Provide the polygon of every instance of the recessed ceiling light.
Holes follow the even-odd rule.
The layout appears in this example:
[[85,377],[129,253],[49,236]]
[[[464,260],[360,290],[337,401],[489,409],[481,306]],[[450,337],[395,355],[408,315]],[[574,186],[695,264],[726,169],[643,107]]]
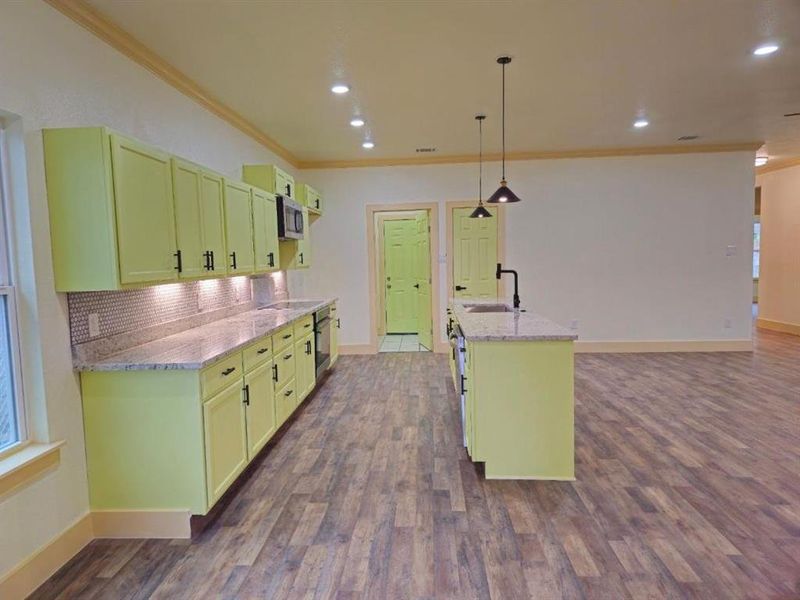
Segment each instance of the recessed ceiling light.
[[365,141],[362,145],[362,147],[366,149],[370,149],[374,148],[374,143],[370,141]]
[[337,85],[332,86],[331,91],[336,94],[343,94],[348,93],[350,89],[349,86],[342,84],[337,84]]
[[754,55],[759,56],[767,55],[771,54],[775,52],[779,49],[779,45],[769,44],[768,45],[764,45],[756,48],[753,52]]
[[354,127],[361,127],[365,125],[365,121],[359,118],[355,118],[350,121],[350,125]]
[[766,165],[769,159],[768,157],[762,156],[757,156],[755,159],[755,166],[758,167]]
[[636,120],[633,124],[634,128],[642,128],[646,127],[650,124],[649,123],[646,119],[642,118]]

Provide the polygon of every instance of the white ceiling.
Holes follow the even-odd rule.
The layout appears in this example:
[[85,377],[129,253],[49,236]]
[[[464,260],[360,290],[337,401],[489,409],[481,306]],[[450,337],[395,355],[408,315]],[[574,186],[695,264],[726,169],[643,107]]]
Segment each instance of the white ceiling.
[[[507,69],[507,148],[511,151],[546,151],[767,141],[766,151],[773,157],[800,156],[800,117],[783,117],[785,113],[800,112],[800,0],[532,0],[520,2],[486,1],[268,1],[89,0],[92,6],[304,161],[411,157],[417,147],[436,147],[438,155],[474,154],[477,150],[476,112],[486,112],[484,152],[500,150],[500,69],[494,59],[505,52],[515,58]],[[753,57],[752,48],[772,40],[782,47],[777,54]],[[334,96],[329,87],[340,80],[352,86],[349,95]],[[644,113],[652,125],[639,131],[631,126],[636,115]],[[348,125],[354,115],[364,116],[368,126],[359,131]],[[364,134],[372,135],[377,146],[368,152],[360,146]],[[700,135],[696,142],[677,142],[681,135]]]

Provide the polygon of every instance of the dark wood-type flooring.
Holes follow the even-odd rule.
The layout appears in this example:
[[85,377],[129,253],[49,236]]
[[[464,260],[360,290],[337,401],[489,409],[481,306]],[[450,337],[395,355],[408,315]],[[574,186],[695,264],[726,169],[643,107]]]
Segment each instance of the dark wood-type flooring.
[[228,598],[381,598],[544,598],[798,598],[800,573],[800,337],[760,331],[755,353],[576,355],[576,432],[577,482],[483,481],[460,445],[460,422],[445,356],[422,353],[379,354],[367,357],[345,357],[218,519],[196,540],[95,540],[35,593],[33,598]]

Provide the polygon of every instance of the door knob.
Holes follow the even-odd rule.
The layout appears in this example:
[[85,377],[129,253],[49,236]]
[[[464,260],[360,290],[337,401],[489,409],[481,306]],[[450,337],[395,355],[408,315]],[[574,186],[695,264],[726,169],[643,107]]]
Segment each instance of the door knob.
[[416,283],[418,284],[414,284],[414,286],[417,290],[418,289],[420,288],[420,284]]

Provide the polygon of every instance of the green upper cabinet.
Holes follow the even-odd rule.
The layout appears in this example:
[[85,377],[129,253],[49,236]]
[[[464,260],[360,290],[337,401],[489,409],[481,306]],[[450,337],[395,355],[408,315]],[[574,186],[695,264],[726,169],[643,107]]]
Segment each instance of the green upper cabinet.
[[194,278],[225,274],[225,246],[223,188],[223,178],[207,171],[196,165],[180,159],[172,158],[172,172],[178,252],[181,258],[180,278]]
[[281,270],[307,268],[311,266],[311,232],[308,207],[303,207],[304,238],[301,240],[286,240],[280,242],[280,258]]
[[229,275],[249,274],[254,272],[255,264],[250,186],[225,179],[224,186],[225,223],[227,247],[227,271]]
[[259,273],[277,270],[280,264],[279,257],[279,249],[277,223],[277,210],[275,196],[256,188],[252,188],[253,237],[255,254],[255,271]]
[[323,201],[320,193],[314,188],[307,184],[298,184],[296,200],[305,206],[308,207],[310,215],[315,216],[321,215],[323,211]]
[[210,266],[209,270],[211,274],[219,276],[226,274],[225,220],[224,205],[224,181],[222,176],[200,169],[202,230],[204,263]]
[[296,194],[294,178],[285,171],[274,165],[243,165],[243,177],[244,181],[252,185],[277,195],[286,196],[294,199]]
[[172,196],[172,181],[169,155],[117,134],[111,134],[111,152],[116,214],[120,277],[121,284],[172,280],[178,277],[180,257],[177,253]]
[[178,277],[178,262],[173,204],[172,175],[169,155],[109,131],[105,127],[43,130],[43,137],[55,283],[57,291],[113,290],[128,286],[149,283],[175,281]]

